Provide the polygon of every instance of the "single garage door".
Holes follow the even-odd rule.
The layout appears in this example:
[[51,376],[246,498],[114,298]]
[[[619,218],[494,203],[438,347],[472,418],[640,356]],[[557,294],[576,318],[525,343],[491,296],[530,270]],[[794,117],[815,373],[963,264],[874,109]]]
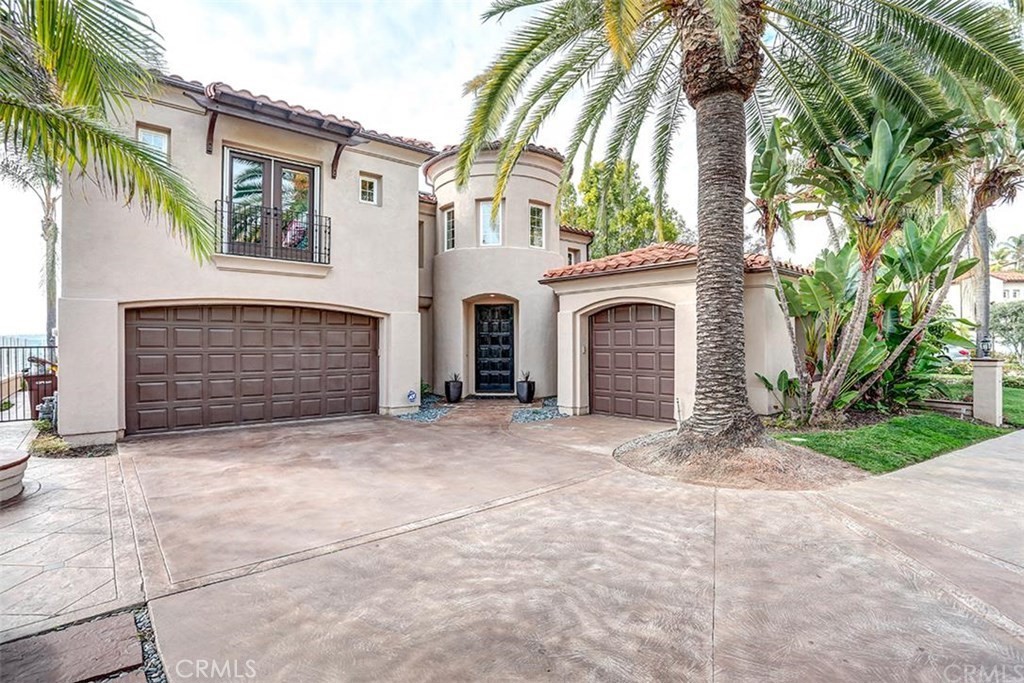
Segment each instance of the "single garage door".
[[378,401],[378,339],[377,320],[368,316],[298,307],[239,305],[135,308],[126,311],[126,432],[141,433],[377,412]]
[[603,310],[591,316],[590,345],[590,405],[592,413],[666,421],[674,420],[674,310],[651,304],[629,304]]

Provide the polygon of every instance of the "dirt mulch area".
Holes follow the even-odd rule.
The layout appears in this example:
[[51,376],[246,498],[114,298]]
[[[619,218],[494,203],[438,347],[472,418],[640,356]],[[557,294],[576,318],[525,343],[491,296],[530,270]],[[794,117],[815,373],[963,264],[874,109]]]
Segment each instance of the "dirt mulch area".
[[651,475],[664,477],[688,483],[728,488],[775,490],[819,490],[867,478],[869,473],[843,461],[797,446],[766,438],[763,446],[724,450],[710,454],[693,455],[679,463],[665,457],[665,450],[675,436],[675,430],[668,430],[637,439],[622,445],[614,453],[615,460],[633,469]]
[[51,458],[82,458],[105,457],[117,454],[117,444],[102,444],[73,447],[69,445],[57,435],[51,432],[40,432],[30,444],[28,450],[29,454],[34,457]]

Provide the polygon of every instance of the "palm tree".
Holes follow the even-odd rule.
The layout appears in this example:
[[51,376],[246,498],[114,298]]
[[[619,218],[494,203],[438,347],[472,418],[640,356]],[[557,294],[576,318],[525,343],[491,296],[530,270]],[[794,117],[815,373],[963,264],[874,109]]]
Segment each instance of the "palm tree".
[[15,154],[8,154],[0,160],[0,180],[22,190],[32,192],[39,201],[42,209],[41,230],[45,245],[43,273],[46,301],[46,336],[49,344],[53,344],[53,331],[56,326],[56,307],[57,293],[56,288],[58,227],[56,219],[57,203],[60,198],[60,173],[58,168],[37,156],[29,158]]
[[819,149],[870,126],[866,116],[876,98],[887,102],[913,120],[926,120],[948,110],[967,84],[978,83],[1024,118],[1024,55],[1015,14],[981,0],[647,0],[496,0],[483,19],[502,17],[518,7],[533,6],[536,11],[499,52],[487,69],[466,86],[476,96],[458,156],[457,179],[466,184],[476,154],[495,136],[502,136],[495,193],[500,199],[518,157],[566,95],[582,85],[585,92],[581,111],[566,147],[565,183],[580,147],[592,149],[601,126],[609,131],[603,157],[631,159],[645,120],[652,119],[654,203],[660,203],[676,131],[687,105],[695,111],[698,167],[697,382],[693,415],[683,427],[690,444],[679,452],[756,442],[762,433],[747,398],[743,332],[743,216],[747,136],[764,139],[775,115],[786,114],[803,142]]
[[1005,269],[1009,270],[1020,271],[1024,270],[1024,234],[1010,237],[999,245],[1000,262]]
[[149,18],[125,0],[0,0],[0,130],[9,153],[18,154],[64,171],[82,173],[110,195],[137,200],[145,213],[158,213],[199,259],[211,254],[215,239],[208,211],[189,184],[169,164],[162,155],[116,130],[107,120],[126,110],[129,97],[145,97],[156,81],[151,69],[158,67],[162,49]]

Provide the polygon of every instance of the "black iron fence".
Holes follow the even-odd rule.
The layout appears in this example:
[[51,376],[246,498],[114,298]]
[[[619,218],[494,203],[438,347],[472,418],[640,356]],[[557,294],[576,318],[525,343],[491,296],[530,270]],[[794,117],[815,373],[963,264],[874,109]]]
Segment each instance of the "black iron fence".
[[44,398],[51,396],[57,391],[57,348],[53,346],[0,346],[0,422],[7,422],[38,419],[37,406],[41,404]]
[[294,208],[285,210],[278,207],[220,201],[215,204],[216,223],[219,231],[217,253],[323,264],[330,264],[331,221],[329,217]]

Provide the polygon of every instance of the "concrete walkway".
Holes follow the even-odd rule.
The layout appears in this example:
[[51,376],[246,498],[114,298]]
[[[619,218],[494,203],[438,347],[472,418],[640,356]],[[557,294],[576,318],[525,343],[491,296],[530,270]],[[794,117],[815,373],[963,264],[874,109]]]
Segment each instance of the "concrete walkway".
[[214,661],[265,680],[793,680],[972,680],[980,673],[1016,681],[1024,670],[1024,433],[1016,433],[895,473],[820,493],[762,492],[704,488],[652,478],[624,468],[608,457],[614,445],[662,426],[595,416],[526,424],[418,424],[380,417],[133,440],[122,445],[119,465],[158,644],[169,681],[194,681],[196,661]]

